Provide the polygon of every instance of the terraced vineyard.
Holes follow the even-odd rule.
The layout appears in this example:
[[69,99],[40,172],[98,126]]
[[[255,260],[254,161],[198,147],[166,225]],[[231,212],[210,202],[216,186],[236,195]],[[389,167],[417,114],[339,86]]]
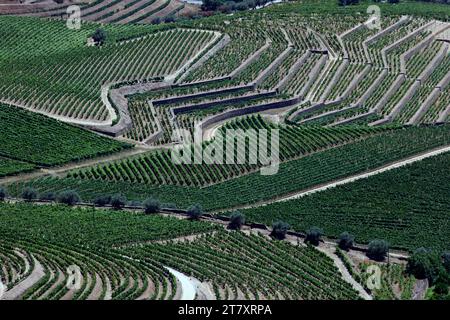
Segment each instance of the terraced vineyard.
[[[0,299],[48,300],[123,299],[154,300],[181,299],[403,299],[445,297],[446,277],[439,273],[437,285],[430,279],[430,288],[403,271],[408,254],[421,246],[434,249],[444,260],[449,249],[450,83],[450,23],[447,4],[402,0],[398,3],[365,1],[349,5],[332,0],[307,0],[285,3],[209,1],[201,5],[182,0],[30,0],[0,0]],[[377,291],[367,288],[369,257],[387,274]],[[336,250],[336,240],[342,235],[356,240],[348,252]],[[368,4],[380,7],[381,17],[367,13]],[[79,8],[81,15],[80,29],[70,25]],[[384,244],[373,239],[385,240],[399,252],[390,255]],[[311,241],[320,233],[332,242]],[[79,279],[76,287],[69,284],[73,271]],[[229,219],[231,228],[241,225],[242,231],[224,230]],[[385,252],[377,258],[372,246],[378,246]],[[318,248],[301,242],[318,243]]]
[[129,199],[142,200],[151,195],[166,203],[174,203],[180,208],[185,208],[194,203],[200,203],[205,209],[214,210],[240,206],[269,200],[344,177],[367,171],[427,150],[450,143],[450,134],[447,126],[432,128],[410,128],[390,131],[366,139],[290,161],[281,164],[276,175],[264,176],[257,172],[201,188],[186,186],[162,185],[154,186],[149,190],[148,184],[140,184],[125,182],[117,182],[68,178],[43,177],[26,182],[13,183],[7,186],[10,193],[19,196],[24,187],[32,186],[42,193],[68,189],[75,189],[81,194],[83,199],[90,200],[99,195],[105,194],[124,193]]

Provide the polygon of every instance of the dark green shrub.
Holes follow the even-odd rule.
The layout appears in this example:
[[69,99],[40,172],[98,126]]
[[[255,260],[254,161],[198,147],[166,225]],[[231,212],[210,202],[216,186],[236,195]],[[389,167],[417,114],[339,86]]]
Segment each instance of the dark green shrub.
[[94,205],[98,207],[103,207],[111,203],[111,196],[109,195],[101,195],[97,197],[93,200]]
[[42,194],[41,194],[39,198],[41,199],[39,200],[50,201],[55,201],[57,197],[56,193],[52,192],[46,192]]
[[4,201],[5,197],[6,199],[7,193],[5,189],[0,187],[0,201]]
[[99,28],[99,29],[96,30],[92,36],[93,41],[98,45],[102,45],[106,40],[107,38],[107,34],[105,30]]
[[111,197],[111,206],[115,209],[119,210],[123,208],[126,205],[127,201],[126,197],[120,194],[116,194]]
[[428,279],[431,285],[435,282],[439,274],[443,268],[440,257],[437,253],[431,250],[424,248],[419,248],[409,257],[408,262],[406,268],[406,272],[413,275],[418,279]]

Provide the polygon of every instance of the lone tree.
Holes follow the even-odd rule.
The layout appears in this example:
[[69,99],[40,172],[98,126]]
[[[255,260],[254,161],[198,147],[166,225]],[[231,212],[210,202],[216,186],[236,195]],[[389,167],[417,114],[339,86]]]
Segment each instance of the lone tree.
[[68,190],[60,193],[57,198],[58,202],[66,204],[70,206],[72,206],[76,204],[81,201],[80,197],[76,191],[72,190]]
[[418,279],[428,279],[431,285],[435,282],[438,276],[441,271],[445,272],[439,254],[431,250],[424,248],[419,248],[409,257],[408,262],[406,268],[406,272],[413,275]]
[[26,201],[31,201],[35,199],[37,199],[38,195],[37,191],[33,188],[31,187],[27,187],[23,189],[21,197]]
[[237,230],[241,229],[242,225],[245,224],[245,215],[238,211],[234,211],[230,217],[230,222],[229,220],[228,228],[233,230]]
[[123,208],[126,204],[127,200],[126,197],[120,194],[116,194],[111,197],[111,205],[114,209],[119,210]]
[[273,224],[272,229],[271,236],[275,238],[276,239],[281,240],[285,239],[287,232],[290,228],[290,226],[289,224],[282,221],[278,221]]
[[380,240],[376,239],[378,240],[373,240],[369,243],[367,251],[367,256],[371,259],[377,261],[383,261],[386,257],[388,253],[389,249],[389,243],[384,240]]
[[96,30],[92,36],[92,38],[95,44],[101,46],[99,45],[103,45],[106,40],[107,36],[107,34],[105,30],[99,28],[99,29]]
[[144,209],[146,214],[156,213],[160,211],[161,207],[161,205],[159,201],[158,200],[151,197],[146,199],[143,204],[144,205]]
[[94,205],[98,207],[102,207],[106,206],[106,205],[111,203],[111,196],[109,195],[99,195],[101,196],[97,196],[93,201]]
[[340,249],[347,251],[351,248],[353,247],[354,241],[354,236],[350,234],[347,232],[343,232],[340,236],[339,238],[338,245]]
[[6,199],[7,193],[5,189],[0,187],[0,201],[4,201],[5,197]]
[[191,220],[199,220],[202,215],[203,215],[203,211],[201,205],[199,204],[195,204],[193,205],[187,209],[187,214]]
[[315,246],[318,246],[320,241],[323,234],[323,230],[317,227],[311,227],[308,231],[307,229],[305,241],[307,243],[309,243]]

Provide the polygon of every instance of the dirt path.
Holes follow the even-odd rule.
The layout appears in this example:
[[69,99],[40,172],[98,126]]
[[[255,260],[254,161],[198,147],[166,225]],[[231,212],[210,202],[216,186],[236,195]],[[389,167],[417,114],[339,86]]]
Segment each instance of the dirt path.
[[314,193],[322,191],[342,185],[350,183],[376,175],[395,169],[438,155],[448,152],[450,152],[450,146],[444,146],[431,150],[390,163],[378,168],[344,178],[335,180],[300,191],[292,193],[279,197],[261,201],[250,205],[236,206],[235,207],[218,210],[220,212],[237,209],[246,209],[264,206],[273,203],[282,202],[303,197]]

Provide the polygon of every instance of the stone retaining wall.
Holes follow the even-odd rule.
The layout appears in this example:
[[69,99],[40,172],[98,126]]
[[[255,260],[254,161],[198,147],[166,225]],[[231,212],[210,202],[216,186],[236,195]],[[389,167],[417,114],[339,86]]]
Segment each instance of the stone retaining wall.
[[441,112],[441,113],[437,121],[437,123],[442,123],[446,122],[446,120],[448,116],[450,113],[450,103],[445,110]]
[[341,109],[332,110],[315,116],[299,121],[298,124],[306,123],[317,119],[342,113],[349,110],[357,108],[357,106],[355,105],[350,105],[352,106],[345,107]]
[[[201,98],[211,96],[222,94],[231,93],[236,92],[242,90],[253,90],[255,89],[254,85],[250,84],[248,85],[242,85],[233,87],[214,90],[184,95],[182,96],[176,96],[155,100],[152,101],[155,106],[168,105],[166,104],[176,103],[197,98]],[[180,86],[174,86],[175,89]]]
[[347,98],[356,87],[367,75],[370,71],[372,67],[369,63],[363,70],[363,71],[358,74],[358,76],[351,81],[348,87],[344,92],[339,98],[341,100],[343,100]]
[[422,73],[421,73],[417,79],[423,83],[432,73],[443,60],[446,56],[448,51],[448,44],[444,44],[439,51],[433,59],[426,67]]
[[371,111],[361,114],[348,118],[335,122],[329,125],[326,126],[329,127],[333,127],[339,125],[341,125],[353,122],[353,121],[366,118],[376,113],[372,111]]
[[390,66],[389,65],[387,61],[387,53],[392,50],[398,47],[411,38],[415,36],[431,26],[434,22],[430,22],[408,34],[402,38],[398,40],[392,44],[382,49],[381,53],[382,53],[383,58],[383,62],[386,67]]
[[273,71],[275,69],[282,63],[293,49],[293,47],[292,46],[288,46],[268,67],[260,73],[257,77],[252,83],[253,83],[257,86],[259,86]]
[[401,111],[406,104],[406,103],[410,101],[421,85],[420,81],[416,80],[413,85],[412,85],[401,99],[395,106],[389,114],[388,117],[391,122]]
[[387,69],[383,69],[380,74],[375,81],[367,90],[357,101],[355,104],[359,106],[363,106],[373,93],[380,85],[384,79],[385,79],[388,74],[388,70]]
[[297,110],[290,115],[289,114],[288,120],[290,121],[294,121],[294,119],[298,116],[302,114],[311,112],[327,107],[337,105],[342,101],[339,100],[334,101],[325,103],[323,102],[314,104],[309,107],[302,109]]
[[230,79],[235,77],[243,71],[248,65],[252,63],[260,57],[262,53],[266,50],[271,46],[272,42],[270,39],[266,39],[266,43],[259,49],[243,62],[239,67],[232,71],[229,75]]

